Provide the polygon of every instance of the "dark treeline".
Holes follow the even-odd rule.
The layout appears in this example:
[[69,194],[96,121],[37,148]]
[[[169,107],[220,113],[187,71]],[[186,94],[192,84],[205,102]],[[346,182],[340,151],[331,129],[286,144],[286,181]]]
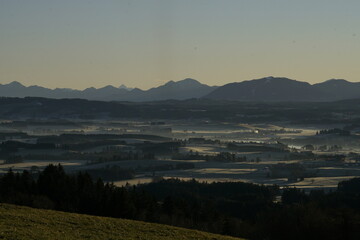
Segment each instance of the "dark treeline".
[[99,146],[114,145],[126,145],[126,142],[121,140],[104,140],[94,141],[94,140],[92,141],[85,142],[70,144],[63,144],[61,145],[61,149],[78,151],[97,147]]
[[86,172],[94,179],[98,179],[100,178],[105,181],[115,181],[127,179],[131,179],[135,177],[135,171],[131,169],[125,169],[120,167],[116,165],[108,165],[103,168],[99,168],[87,169]]
[[[22,173],[9,172],[0,177],[0,201],[8,203],[73,212],[104,216],[125,218],[162,223],[252,239],[360,239],[360,178],[341,182],[337,190],[329,193],[321,191],[311,191],[309,195],[298,189],[290,188],[280,190],[277,186],[264,186],[248,183],[235,182],[221,183],[200,183],[194,180],[190,181],[182,181],[175,179],[165,180],[135,187],[117,187],[110,183],[104,183],[101,179],[94,181],[88,173],[78,173],[74,175],[67,175],[61,166],[50,165],[35,176],[26,171]],[[275,201],[280,194],[282,198],[282,202]]]
[[226,147],[230,150],[241,152],[289,152],[289,150],[285,148],[285,144],[284,146],[283,144],[281,148],[274,147],[269,144],[257,144],[259,143],[251,144],[244,144],[228,143]]
[[[257,123],[284,121],[294,124],[312,124],[316,123],[325,124],[338,123],[350,125],[359,123],[359,114],[360,112],[359,99],[347,100],[332,102],[254,102],[228,101],[205,99],[192,99],[180,101],[174,100],[138,103],[130,102],[111,102],[91,101],[80,99],[49,99],[36,97],[14,98],[6,98],[2,97],[0,100],[0,113],[3,119],[40,118],[54,119],[63,118],[73,118],[87,120],[98,119],[105,116],[115,119],[121,119],[125,118],[132,119],[208,119],[218,121],[223,121]],[[339,118],[339,114],[353,117]]]
[[221,152],[217,154],[213,155],[204,154],[200,154],[197,152],[193,153],[191,152],[188,154],[184,154],[178,153],[173,155],[171,159],[178,160],[203,160],[207,161],[224,162],[246,162],[246,156],[237,156],[236,154],[228,152]]
[[315,135],[335,134],[343,136],[347,136],[351,135],[350,131],[337,128],[333,128],[335,129],[327,129],[321,130],[315,133],[317,134]]
[[106,151],[96,152],[78,152],[72,151],[57,155],[52,155],[48,153],[44,153],[30,154],[23,155],[9,154],[1,155],[0,151],[0,157],[4,158],[6,163],[16,163],[23,162],[23,160],[86,160],[88,165],[92,164],[105,163],[116,161],[133,160],[151,160],[155,159],[155,154],[151,153],[147,153],[143,154],[133,151],[126,152],[126,151],[117,150],[115,151],[110,151],[104,152]]
[[0,157],[9,156],[10,154],[18,152],[19,149],[55,149],[55,144],[49,143],[41,143],[33,144],[25,143],[17,141],[5,141],[0,144]]
[[0,178],[0,201],[3,202],[35,207],[90,214],[97,215],[135,219],[148,220],[152,217],[147,217],[147,213],[156,203],[154,198],[142,192],[135,191],[134,189],[128,189],[116,187],[112,184],[108,183],[104,183],[101,179],[94,181],[90,174],[80,172],[75,175],[67,175],[61,165],[50,165],[36,176],[32,175],[27,171],[21,173],[15,173],[11,170]]
[[49,143],[41,143],[33,144],[25,143],[17,141],[5,141],[0,144],[0,158],[1,158],[5,159],[4,163],[15,163],[22,162],[24,158],[20,155],[15,155],[18,153],[19,149],[27,149],[34,150],[43,149],[47,150],[51,149],[55,149],[55,144]]
[[163,164],[152,166],[137,166],[134,170],[137,172],[143,173],[150,172],[161,171],[180,170],[184,170],[196,168],[194,164],[190,162],[190,163],[181,162],[179,163],[174,164],[166,163],[168,164]]
[[151,160],[155,159],[155,154],[151,153],[140,154],[136,152],[132,152],[132,151],[128,152],[114,151],[115,152],[110,152],[90,153],[72,154],[68,154],[70,160],[71,159],[76,159],[75,157],[76,155],[77,159],[87,160],[87,164],[93,164],[104,163],[114,161],[135,160]]
[[94,142],[95,141],[107,141],[123,139],[137,139],[150,140],[148,141],[155,140],[171,140],[171,139],[164,137],[154,135],[140,134],[63,134],[59,135],[45,136],[39,138],[38,141],[40,143],[45,143],[66,144],[70,144],[89,143],[89,139],[90,139]]

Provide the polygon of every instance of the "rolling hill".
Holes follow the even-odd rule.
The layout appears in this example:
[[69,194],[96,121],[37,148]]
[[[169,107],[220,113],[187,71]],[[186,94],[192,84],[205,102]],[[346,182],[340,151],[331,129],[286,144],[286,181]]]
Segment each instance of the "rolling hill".
[[338,100],[351,99],[360,98],[360,83],[356,82],[351,82],[341,79],[332,79],[327,81],[313,85],[313,88],[317,90],[320,93],[327,96],[327,99],[334,100],[332,101]]
[[360,83],[354,83],[343,80],[339,80],[335,79],[312,85],[308,83],[280,77],[267,77],[264,78],[240,82],[230,83],[216,89],[204,97],[207,99],[228,100],[245,101],[273,101],[312,102],[333,101],[356,98],[360,98]]
[[268,77],[266,78],[227,84],[215,90],[204,98],[213,99],[231,100],[248,101],[315,101],[319,99],[317,92],[312,87],[309,83],[293,80],[286,78],[280,78]]
[[106,239],[119,240],[181,240],[232,240],[241,239],[197,231],[163,225],[130,220],[101,217],[61,212],[49,210],[43,210],[6,204],[0,204],[0,239],[13,240],[30,240],[34,239],[69,240],[79,240],[83,239],[102,240]]

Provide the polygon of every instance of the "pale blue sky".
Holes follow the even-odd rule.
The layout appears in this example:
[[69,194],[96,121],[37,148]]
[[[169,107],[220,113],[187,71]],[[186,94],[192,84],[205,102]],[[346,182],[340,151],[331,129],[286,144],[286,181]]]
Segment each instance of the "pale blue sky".
[[283,76],[313,83],[333,78],[344,78],[350,81],[360,81],[360,1],[356,0],[179,0],[112,0],[92,0],[88,1],[74,0],[0,0],[0,83],[19,81],[26,85],[36,84],[48,87],[67,87],[83,89],[89,86],[99,87],[110,84],[116,86],[123,84],[133,87],[147,88],[159,85],[170,80],[178,80],[191,77],[209,85],[217,85],[267,76]]

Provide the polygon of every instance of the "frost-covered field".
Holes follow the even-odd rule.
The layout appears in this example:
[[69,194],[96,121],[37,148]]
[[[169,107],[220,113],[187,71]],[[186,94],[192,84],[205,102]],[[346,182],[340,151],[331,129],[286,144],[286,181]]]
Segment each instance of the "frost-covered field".
[[[4,173],[11,168],[15,171],[29,170],[35,166],[40,170],[50,164],[62,164],[67,172],[86,171],[87,169],[102,168],[113,165],[126,169],[141,169],[134,179],[114,182],[121,187],[127,183],[134,185],[151,182],[154,177],[189,179],[195,178],[200,181],[212,182],[217,181],[243,181],[264,184],[278,184],[282,186],[294,186],[305,189],[326,188],[335,188],[338,182],[360,175],[360,167],[355,164],[348,166],[344,164],[333,166],[329,163],[315,167],[317,171],[316,177],[309,178],[296,182],[290,182],[285,178],[278,178],[274,179],[268,178],[268,169],[271,165],[281,163],[285,164],[298,163],[306,163],[305,159],[288,160],[283,152],[236,152],[227,148],[227,143],[232,141],[241,142],[273,142],[289,139],[305,139],[310,136],[314,136],[318,130],[328,128],[330,126],[305,127],[279,126],[267,124],[215,123],[182,121],[168,121],[164,127],[172,128],[172,133],[168,136],[176,139],[203,138],[222,141],[220,143],[198,144],[189,142],[183,147],[179,147],[179,153],[184,154],[188,153],[206,155],[215,155],[221,152],[227,152],[234,153],[238,156],[245,156],[247,161],[234,163],[218,162],[207,162],[203,160],[170,160],[171,156],[158,156],[159,160],[134,160],[110,162],[87,165],[85,161],[71,160],[49,161],[26,161],[14,164],[0,164],[0,173]],[[65,126],[51,128],[48,126],[24,129],[29,133],[35,133],[39,135],[44,135],[66,133],[90,133],[95,134],[104,133],[108,134],[133,133],[139,133],[141,128],[151,127],[148,122],[121,122],[101,123],[88,121],[90,122],[80,124],[78,130],[74,126],[64,127]],[[175,165],[179,163],[194,163],[194,169],[143,172],[148,168],[167,165]],[[66,150],[19,150],[20,156],[40,154],[57,155],[65,154]],[[143,143],[144,139],[122,138],[127,144],[134,144]],[[107,146],[98,146],[82,151],[87,153],[100,152]],[[315,154],[334,154],[330,152],[322,153],[315,149]],[[298,150],[304,145],[296,145]],[[337,153],[346,154],[345,150]]]
[[251,182],[261,184],[277,184],[281,186],[294,186],[308,190],[321,188],[328,189],[337,187],[338,182],[356,177],[360,177],[360,166],[355,165],[347,166],[321,166],[316,168],[317,172],[316,177],[305,178],[304,180],[295,182],[289,182],[287,178],[268,178],[267,173],[267,168],[273,164],[282,163],[292,163],[299,162],[299,160],[287,161],[280,161],[268,159],[260,162],[239,162],[235,163],[215,162],[209,162],[202,160],[139,160],[111,162],[96,164],[86,165],[86,161],[76,161],[72,160],[62,161],[26,161],[22,163],[10,164],[4,164],[0,165],[0,173],[4,173],[11,168],[15,171],[29,170],[36,165],[40,170],[50,164],[60,164],[64,166],[65,170],[69,172],[84,171],[88,169],[103,168],[109,165],[115,165],[127,169],[131,169],[161,166],[167,164],[174,164],[185,162],[194,164],[194,168],[185,170],[152,171],[139,174],[133,179],[118,181],[115,182],[116,185],[121,186],[128,184],[134,185],[147,183],[152,181],[154,177],[173,178],[177,178],[186,180],[195,178],[200,181],[213,182],[240,181]]
[[[164,178],[177,178],[185,180],[195,179],[199,181],[214,182],[218,182],[241,181],[262,184],[276,184],[282,186],[293,186],[307,190],[316,189],[327,189],[336,188],[338,183],[345,180],[356,177],[360,177],[360,167],[346,167],[319,168],[318,176],[304,179],[305,180],[294,182],[289,182],[287,178],[268,178],[267,176],[266,167],[277,162],[251,163],[224,163],[212,162],[198,161],[194,163],[196,168],[187,170],[178,170],[155,172],[155,176],[160,176]],[[140,184],[147,183],[152,181],[151,173],[148,173],[145,178],[143,174],[134,179],[116,182],[116,185],[123,186],[127,183],[132,184]]]

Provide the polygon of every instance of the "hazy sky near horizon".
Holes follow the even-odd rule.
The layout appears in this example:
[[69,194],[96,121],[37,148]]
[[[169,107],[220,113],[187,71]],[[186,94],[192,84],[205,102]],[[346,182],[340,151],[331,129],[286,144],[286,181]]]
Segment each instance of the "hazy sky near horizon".
[[52,88],[63,87],[82,89],[90,86],[99,87],[110,85],[118,86],[123,84],[144,89],[160,85],[170,80],[179,80],[190,77],[210,85],[219,85],[268,76],[283,76],[302,81],[314,83],[334,78],[342,78],[351,81],[360,81],[360,0],[173,0],[60,0],[0,0],[0,83],[18,81],[26,85],[39,85]]

